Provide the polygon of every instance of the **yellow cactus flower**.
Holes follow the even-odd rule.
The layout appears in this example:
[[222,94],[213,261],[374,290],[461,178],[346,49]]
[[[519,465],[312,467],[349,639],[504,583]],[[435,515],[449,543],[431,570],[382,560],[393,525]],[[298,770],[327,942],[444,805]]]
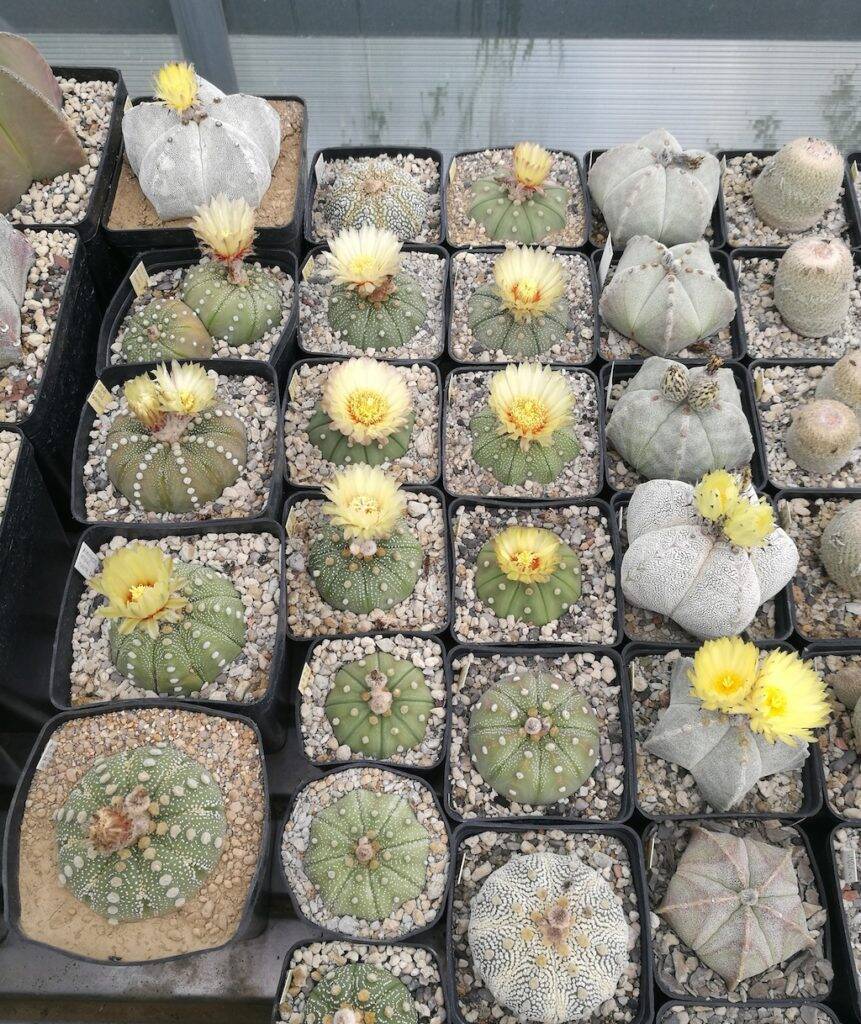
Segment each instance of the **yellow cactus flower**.
[[212,257],[229,264],[240,262],[251,253],[255,235],[254,226],[255,214],[244,198],[230,200],[222,193],[196,209],[196,215],[191,222],[191,226],[204,251]]
[[757,646],[738,637],[724,637],[704,642],[695,653],[688,676],[693,692],[707,710],[718,711],[728,714],[745,713],[747,706],[747,701],[755,683],[759,654]]
[[722,524],[723,533],[732,544],[743,548],[762,547],[775,528],[772,506],[766,501],[755,503],[742,498],[735,505]]
[[411,406],[409,391],[402,375],[395,367],[367,357],[360,357],[335,365],[328,374],[320,405],[339,432],[358,444],[384,442],[394,433],[406,425],[409,419]]
[[494,276],[495,284],[503,304],[516,321],[544,315],[557,304],[566,289],[560,262],[544,250],[525,247],[514,247],[499,256],[494,264]]
[[543,583],[549,580],[558,566],[561,558],[559,538],[551,530],[540,528],[511,526],[501,531],[494,539],[494,553],[500,570],[511,580],[528,583]]
[[694,492],[694,501],[699,514],[712,522],[729,515],[739,499],[739,490],[737,480],[725,470],[717,470],[705,475],[696,486]]
[[792,745],[813,740],[813,730],[827,724],[830,713],[824,682],[816,672],[794,652],[775,650],[767,655],[759,672],[750,700],[750,727],[772,742],[779,741]]
[[347,229],[342,231],[330,241],[330,251],[328,259],[328,268],[336,285],[344,285],[366,298],[386,286],[397,273],[400,267],[401,244],[394,232],[379,229],[370,225],[366,225],[358,229]]
[[563,374],[548,367],[533,363],[511,364],[493,375],[490,387],[489,406],[499,420],[498,433],[517,439],[522,449],[527,450],[533,441],[546,446],[550,443],[555,432],[570,424],[573,419],[573,397]]
[[540,188],[548,176],[552,166],[553,158],[549,151],[536,144],[527,142],[520,142],[514,148],[513,155],[514,175],[519,184],[530,189]]
[[154,76],[154,92],[156,97],[172,109],[181,114],[189,109],[195,104],[198,94],[198,85],[197,78],[193,64],[186,62],[168,62],[159,69]]
[[395,482],[380,469],[362,464],[357,464],[337,473],[322,489],[329,501],[323,505],[323,510],[334,526],[342,527],[345,539],[380,540],[390,536],[403,515],[406,505],[406,495]]
[[163,411],[161,406],[159,390],[156,384],[148,374],[144,373],[127,381],[123,390],[130,411],[141,424],[148,428],[157,427],[163,418]]
[[104,558],[102,573],[90,578],[89,583],[92,588],[107,598],[108,603],[98,609],[98,613],[106,618],[119,619],[118,632],[126,635],[139,627],[153,638],[157,637],[161,623],[176,623],[181,619],[188,602],[182,595],[182,583],[173,575],[174,565],[172,558],[158,548],[138,543],[132,543]]
[[204,411],[214,404],[216,389],[216,378],[210,375],[199,363],[180,363],[174,360],[170,369],[163,363],[152,372],[159,394],[161,407],[164,411],[184,416],[192,416]]

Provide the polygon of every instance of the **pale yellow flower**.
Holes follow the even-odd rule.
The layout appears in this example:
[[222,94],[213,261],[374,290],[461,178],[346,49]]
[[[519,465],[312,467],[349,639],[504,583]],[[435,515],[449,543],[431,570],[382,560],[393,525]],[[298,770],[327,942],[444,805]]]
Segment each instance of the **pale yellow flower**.
[[360,357],[334,365],[328,374],[321,401],[321,406],[341,434],[359,444],[385,441],[408,422],[411,406],[409,392],[401,372],[391,365],[366,357]]
[[395,482],[380,469],[363,464],[356,464],[336,474],[323,488],[323,493],[329,500],[323,506],[323,510],[334,526],[342,527],[345,539],[372,540],[381,540],[391,535],[403,515],[406,505],[406,495]]
[[188,603],[181,593],[183,583],[175,577],[173,560],[159,548],[138,543],[132,543],[104,558],[102,573],[90,578],[89,583],[92,588],[107,598],[108,603],[97,610],[101,616],[120,620],[117,631],[121,634],[128,634],[138,627],[154,638],[158,636],[160,622],[174,623],[179,621]]
[[494,277],[496,288],[505,307],[517,321],[544,315],[557,304],[566,289],[560,262],[544,250],[525,247],[516,247],[507,250],[497,258],[494,264]]
[[144,373],[127,381],[123,390],[129,409],[136,419],[147,428],[152,428],[157,426],[163,418],[163,411],[161,406],[159,390],[155,382],[148,374]]
[[792,745],[814,739],[812,730],[826,725],[831,714],[824,683],[808,662],[803,661],[797,653],[775,650],[767,655],[758,675],[750,700],[750,727],[772,742],[779,741]]
[[395,234],[387,230],[382,230],[370,225],[366,225],[358,229],[347,229],[342,231],[330,241],[330,252],[328,258],[328,268],[336,285],[344,285],[363,296],[368,296],[387,284],[400,268],[401,243]]
[[725,470],[717,470],[705,475],[696,486],[694,492],[694,503],[700,515],[711,521],[715,521],[730,514],[739,499],[739,490],[737,480]]
[[198,83],[193,64],[185,62],[167,62],[154,74],[154,91],[156,98],[178,113],[182,113],[192,107],[197,100],[198,92]]
[[723,637],[704,642],[695,653],[692,667],[687,674],[693,691],[707,710],[718,711],[728,714],[742,713],[746,711],[747,701],[755,683],[759,655],[759,651],[755,644],[745,641],[739,637]]
[[757,504],[741,497],[722,523],[723,532],[733,545],[746,548],[759,547],[764,545],[768,537],[775,529],[773,510],[769,502],[764,501]]
[[549,151],[536,144],[527,142],[520,142],[514,147],[513,156],[514,174],[518,183],[524,187],[534,189],[540,187],[549,175],[553,162],[553,158]]
[[489,406],[499,420],[498,434],[509,436],[519,441],[521,448],[527,450],[533,441],[546,446],[550,443],[555,432],[569,425],[573,419],[573,397],[563,374],[548,367],[533,363],[511,364],[493,375],[490,387]]
[[494,553],[500,570],[511,580],[528,583],[543,583],[549,580],[557,568],[561,558],[559,538],[551,531],[543,528],[511,526],[499,532],[493,540]]
[[152,373],[159,392],[160,404],[163,411],[185,416],[192,416],[204,411],[214,404],[216,389],[216,380],[214,376],[210,376],[200,363],[180,363],[174,360],[169,371],[163,362]]
[[223,194],[219,194],[196,210],[196,215],[191,222],[191,227],[206,253],[225,263],[240,261],[251,252],[255,235],[254,226],[255,217],[254,212],[244,198],[230,200]]

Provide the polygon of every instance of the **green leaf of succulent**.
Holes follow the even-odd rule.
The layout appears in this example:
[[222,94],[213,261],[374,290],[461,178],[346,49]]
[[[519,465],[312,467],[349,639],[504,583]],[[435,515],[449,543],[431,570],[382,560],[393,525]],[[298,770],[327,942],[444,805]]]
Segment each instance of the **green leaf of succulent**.
[[355,290],[343,285],[334,286],[330,295],[328,305],[328,317],[331,327],[350,344],[360,349],[385,349],[406,345],[415,335],[425,321],[427,314],[427,304],[418,282],[410,274],[400,273],[393,278],[396,289],[385,301],[375,304],[358,295]]
[[553,232],[564,229],[569,192],[562,186],[546,185],[530,198],[520,201],[513,199],[505,182],[501,182],[494,178],[480,178],[472,186],[469,216],[483,226],[492,240],[499,241],[514,241],[526,244],[534,244],[540,242]]
[[125,322],[121,342],[122,361],[127,363],[154,362],[175,359],[209,359],[212,355],[212,338],[194,311],[179,299],[154,299],[141,309],[129,316]]
[[539,626],[560,618],[567,609],[578,601],[581,595],[581,576],[579,559],[575,551],[567,545],[560,544],[561,561],[549,580],[543,583],[527,583],[510,579],[500,568],[494,550],[493,537],[482,548],[478,554],[475,584],[477,596],[501,619],[512,615],[516,620]]
[[547,446],[533,441],[525,450],[516,438],[498,432],[499,422],[496,416],[489,408],[485,407],[471,419],[469,427],[473,439],[472,456],[478,465],[491,471],[497,480],[506,485],[520,485],[531,479],[545,486],[556,480],[564,468],[579,455],[580,445],[571,433],[563,429],[556,431]]
[[408,450],[416,415],[410,411],[406,425],[391,434],[382,445],[374,442],[362,445],[353,441],[334,427],[329,415],[319,406],[308,425],[307,432],[309,437],[327,461],[337,465],[346,465],[360,463],[375,466],[401,458]]
[[363,963],[349,963],[327,972],[311,991],[306,1000],[303,1019],[306,1024],[405,1024],[417,1024],[418,1016],[415,1003],[407,987],[396,976],[386,969]]
[[243,264],[244,279],[242,283],[234,283],[229,279],[227,269],[213,260],[197,264],[186,272],[182,285],[182,299],[195,312],[211,335],[224,340],[232,346],[246,345],[258,340],[281,321],[282,296],[278,282],[265,268]]
[[495,286],[490,285],[478,288],[468,300],[468,324],[476,339],[487,352],[500,350],[512,358],[525,358],[539,355],[564,340],[568,330],[569,308],[567,301],[562,299],[546,313],[540,316],[532,316],[518,320],[507,310]]

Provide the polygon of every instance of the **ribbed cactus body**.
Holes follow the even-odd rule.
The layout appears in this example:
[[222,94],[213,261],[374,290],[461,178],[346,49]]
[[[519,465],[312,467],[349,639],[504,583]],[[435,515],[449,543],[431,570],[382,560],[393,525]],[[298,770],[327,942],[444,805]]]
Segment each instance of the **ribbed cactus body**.
[[780,230],[796,232],[812,227],[820,220],[825,211],[837,201],[843,180],[844,170],[843,160],[838,150],[828,142],[809,137],[802,137],[788,143],[766,161],[752,188],[752,200],[757,215],[763,223]]
[[574,550],[567,545],[560,544],[561,559],[547,582],[526,582],[510,579],[500,568],[494,548],[494,542],[492,538],[482,548],[477,555],[475,585],[477,595],[500,619],[512,616],[519,621],[540,626],[559,619],[564,612],[580,599],[582,583],[579,558]]
[[155,639],[139,628],[127,634],[120,634],[117,620],[112,620],[109,629],[109,641],[112,660],[119,671],[141,688],[166,696],[188,695],[197,692],[203,685],[214,682],[226,666],[242,652],[246,636],[245,611],[241,598],[233,585],[225,576],[197,563],[186,563],[175,560],[173,574],[184,582],[183,593],[189,604],[176,626],[164,625]]
[[357,160],[354,165],[339,169],[336,180],[328,187],[323,206],[324,215],[329,225],[336,231],[368,225],[391,231],[403,241],[412,240],[420,231],[429,206],[429,196],[407,172],[389,159],[380,158],[372,160]]
[[852,256],[848,248],[838,239],[809,238],[795,241],[780,259],[774,280],[774,302],[785,324],[801,335],[816,338],[832,334],[840,328],[849,312],[850,292],[854,285],[854,270]]
[[240,283],[231,282],[227,269],[214,259],[193,266],[186,272],[182,285],[182,299],[197,315],[210,334],[234,346],[246,345],[258,340],[281,321],[281,292],[277,280],[262,267],[243,265]]
[[495,241],[514,241],[526,244],[537,244],[553,232],[560,230],[565,227],[567,205],[570,194],[566,188],[550,183],[544,185],[527,198],[519,198],[511,194],[511,185],[507,181],[494,178],[482,178],[475,181],[471,188],[469,216],[484,227],[489,237]]
[[318,408],[308,424],[307,431],[309,437],[327,461],[340,466],[362,463],[372,466],[378,466],[402,457],[408,451],[416,415],[410,412],[404,426],[391,433],[383,443],[373,441],[363,444],[354,441],[342,433],[334,426],[330,417],[322,408]]
[[580,451],[580,445],[570,431],[564,429],[556,430],[548,444],[533,442],[524,448],[516,438],[499,433],[499,419],[490,409],[485,408],[470,419],[469,429],[472,436],[472,457],[479,466],[489,469],[497,480],[506,485],[520,485],[531,479],[545,486],[556,480],[566,465],[575,459]]
[[[4,217],[0,216],[0,368],[20,362],[23,357],[21,346],[21,309],[24,301],[29,272],[35,260],[36,254],[23,232],[17,231]],[[2,34],[0,34],[0,52],[2,52]]]
[[371,302],[359,295],[356,290],[341,285],[333,287],[328,304],[328,317],[330,325],[350,344],[359,349],[386,349],[404,345],[410,342],[425,321],[427,314],[427,304],[418,282],[410,274],[400,273],[394,279],[395,291],[380,303]]
[[855,350],[847,352],[835,365],[826,368],[814,394],[817,399],[830,399],[841,402],[852,409],[861,423],[861,352]]
[[629,242],[610,281],[602,293],[599,306],[601,315],[610,327],[657,355],[672,356],[691,344],[710,337],[730,323],[737,309],[733,293],[723,282],[711,258],[708,246],[704,241],[682,244],[669,248],[646,236],[634,236]]
[[346,664],[337,672],[325,703],[326,716],[339,743],[348,745],[353,754],[376,760],[389,758],[394,754],[414,749],[420,744],[427,730],[430,712],[435,704],[422,671],[411,662],[398,659],[382,651],[376,651],[362,659]]
[[222,794],[210,775],[188,755],[166,743],[132,748],[108,757],[97,757],[91,769],[77,782],[55,819],[60,880],[75,896],[113,924],[164,915],[182,907],[197,892],[218,863],[227,827]]
[[310,881],[317,888],[327,910],[332,914],[347,915],[366,921],[382,921],[409,900],[419,897],[425,885],[429,844],[428,833],[418,820],[406,799],[395,793],[384,794],[357,788],[316,813],[310,827],[309,845],[304,858],[304,867]]
[[847,710],[853,710],[861,698],[861,664],[850,664],[827,678],[827,682],[833,690],[835,695]]
[[829,577],[840,589],[856,600],[861,599],[861,500],[854,500],[834,516],[824,529],[820,545],[820,558]]
[[507,800],[539,807],[572,797],[591,774],[597,762],[599,737],[597,719],[572,681],[547,671],[535,671],[504,678],[487,690],[471,711],[469,726],[469,746],[471,758],[482,778],[494,791]]
[[143,308],[132,314],[124,323],[120,352],[122,361],[126,363],[154,362],[175,359],[210,359],[213,349],[212,338],[206,328],[193,310],[179,299],[154,299]]
[[418,1015],[415,1003],[407,987],[396,976],[386,969],[363,963],[348,963],[327,972],[316,984],[305,1001],[303,1019],[306,1024],[418,1024]]
[[784,446],[789,457],[802,469],[812,473],[825,474],[834,474],[851,459],[859,438],[859,422],[853,411],[840,402],[829,399],[816,399],[803,405],[796,410],[784,437]]
[[564,340],[569,325],[569,306],[564,298],[544,314],[516,319],[506,307],[496,288],[489,285],[477,289],[468,301],[468,324],[476,339],[486,352],[500,351],[513,358],[525,358],[537,356]]

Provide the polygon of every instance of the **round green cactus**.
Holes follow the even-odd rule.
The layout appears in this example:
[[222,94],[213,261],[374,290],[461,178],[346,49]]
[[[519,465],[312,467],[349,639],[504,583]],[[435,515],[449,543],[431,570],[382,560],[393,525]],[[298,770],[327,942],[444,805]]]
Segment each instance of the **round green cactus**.
[[328,317],[331,327],[350,344],[359,349],[385,349],[408,344],[425,321],[427,314],[427,304],[418,282],[410,274],[400,273],[393,278],[393,291],[381,302],[370,301],[351,288],[340,284],[333,288],[328,303]]
[[484,780],[503,798],[538,807],[554,803],[575,794],[591,774],[597,762],[599,735],[597,720],[574,683],[550,672],[536,671],[507,678],[488,689],[471,712],[469,726],[469,744],[471,759]]
[[166,696],[195,694],[204,685],[214,682],[226,666],[242,652],[246,637],[245,610],[238,592],[225,576],[197,563],[184,563],[176,560],[173,567],[174,575],[183,582],[182,594],[189,602],[176,628],[161,630],[155,639],[142,630],[120,633],[118,620],[111,621],[109,636],[111,658],[119,671],[141,688]]
[[168,359],[209,359],[212,355],[212,338],[194,311],[179,299],[154,299],[143,308],[134,313],[126,320],[120,341],[122,361],[127,363],[152,362]]
[[382,444],[376,441],[361,444],[349,438],[338,430],[331,418],[322,408],[318,408],[308,425],[307,432],[309,437],[327,461],[340,466],[359,463],[375,466],[398,459],[404,455],[409,447],[416,415],[410,411],[404,426],[392,432]]
[[357,160],[354,165],[343,168],[328,189],[323,205],[323,212],[327,222],[337,231],[369,225],[392,232],[404,241],[415,237],[421,229],[428,208],[429,196],[410,175],[391,160],[383,159]]
[[500,350],[507,356],[514,358],[525,358],[537,356],[564,340],[569,326],[569,307],[565,298],[560,298],[551,309],[541,315],[517,319],[506,306],[497,289],[492,286],[484,286],[475,291],[468,301],[468,324],[477,341],[486,351],[493,352]]
[[304,859],[305,870],[312,884],[317,888],[327,910],[333,914],[350,916],[366,921],[382,921],[409,900],[418,898],[425,885],[429,844],[428,834],[416,817],[408,802],[402,796],[358,789],[350,792],[316,814],[310,826],[309,846]]
[[97,757],[92,767],[73,788],[67,800],[55,815],[60,883],[112,924],[161,916],[183,906],[198,891],[218,863],[227,827],[222,794],[210,775],[197,762],[171,745],[159,744],[133,748],[108,757]]
[[389,970],[363,963],[353,963],[338,967],[324,975],[307,997],[303,1018],[306,1024],[417,1024],[418,1016],[414,1000],[406,986]]
[[182,299],[195,312],[211,335],[219,338],[234,346],[246,345],[258,340],[280,322],[282,297],[278,282],[265,268],[243,264],[239,282],[232,282],[229,268],[214,260],[199,263],[187,271],[182,284]]
[[569,431],[562,429],[555,431],[547,444],[531,443],[526,448],[514,437],[499,433],[499,419],[490,409],[484,408],[471,419],[469,427],[472,438],[472,457],[478,465],[491,471],[496,479],[505,485],[520,485],[531,479],[546,486],[558,478],[564,467],[579,455],[581,445]]
[[521,200],[512,197],[507,183],[493,178],[481,178],[472,185],[469,216],[483,226],[492,240],[499,241],[515,241],[531,244],[539,243],[551,233],[565,227],[569,191],[562,186],[545,185],[540,194]]
[[417,747],[427,731],[429,714],[435,703],[421,670],[410,662],[401,660],[379,650],[371,655],[343,666],[337,673],[325,702],[326,714],[338,743],[347,745],[353,753],[372,759],[381,760]]

